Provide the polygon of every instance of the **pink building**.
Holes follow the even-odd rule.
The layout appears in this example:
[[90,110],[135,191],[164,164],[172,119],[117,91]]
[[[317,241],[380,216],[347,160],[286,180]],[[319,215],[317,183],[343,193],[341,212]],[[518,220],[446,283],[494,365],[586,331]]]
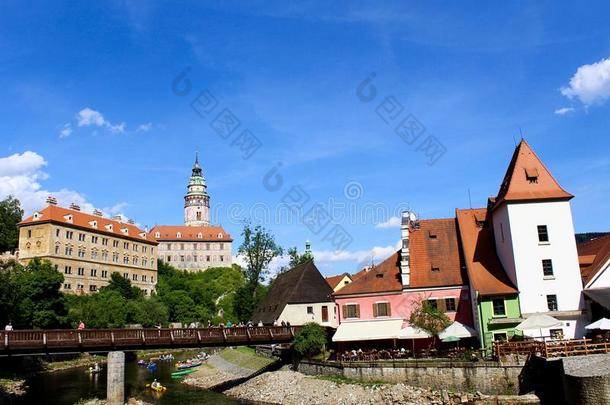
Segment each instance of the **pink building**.
[[353,276],[354,281],[338,291],[334,293],[340,324],[333,340],[340,343],[355,342],[362,347],[365,342],[384,340],[395,342],[407,336],[408,321],[414,302],[424,299],[444,312],[450,319],[469,326],[473,325],[472,308],[469,297],[468,284],[459,245],[455,219],[441,219],[414,221],[407,219],[403,232],[403,248],[378,265],[362,271]]

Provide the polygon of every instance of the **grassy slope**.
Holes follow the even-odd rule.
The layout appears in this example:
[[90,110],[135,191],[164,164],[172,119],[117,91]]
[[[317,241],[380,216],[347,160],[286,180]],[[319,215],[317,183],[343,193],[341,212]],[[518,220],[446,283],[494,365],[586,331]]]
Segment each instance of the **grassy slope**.
[[240,367],[255,370],[262,368],[273,362],[273,360],[268,358],[256,355],[254,349],[247,347],[239,347],[235,349],[224,349],[217,354],[225,360],[234,364]]

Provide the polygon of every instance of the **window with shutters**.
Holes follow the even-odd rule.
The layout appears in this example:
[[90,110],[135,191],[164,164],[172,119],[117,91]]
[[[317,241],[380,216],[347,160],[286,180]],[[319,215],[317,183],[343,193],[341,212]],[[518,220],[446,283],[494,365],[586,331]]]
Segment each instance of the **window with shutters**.
[[347,305],[343,305],[343,316],[345,319],[352,318],[358,318],[360,317],[359,304],[345,304]]
[[373,304],[373,313],[374,317],[387,317],[391,316],[390,309],[390,303],[388,302],[377,302]]

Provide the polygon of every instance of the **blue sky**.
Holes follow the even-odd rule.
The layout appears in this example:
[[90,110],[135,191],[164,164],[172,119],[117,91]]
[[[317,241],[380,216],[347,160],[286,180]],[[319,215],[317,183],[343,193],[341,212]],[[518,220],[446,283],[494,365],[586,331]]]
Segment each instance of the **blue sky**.
[[[222,224],[240,243],[241,218],[253,216],[273,231],[283,246],[300,246],[310,238],[324,273],[356,270],[362,262],[379,261],[392,252],[400,236],[391,217],[407,205],[422,218],[452,217],[455,207],[469,207],[468,189],[474,206],[484,206],[488,196],[496,193],[515,145],[522,133],[562,185],[577,197],[571,202],[577,232],[609,230],[610,168],[610,28],[606,20],[610,6],[603,2],[575,6],[567,2],[515,2],[492,5],[390,2],[191,2],[173,3],[126,1],[63,3],[3,1],[0,5],[0,197],[15,193],[30,211],[40,207],[49,193],[67,204],[75,200],[86,208],[101,207],[108,214],[123,214],[143,225],[182,223],[183,196],[196,149],[200,154],[217,223]],[[333,221],[317,234],[302,224],[300,212],[274,219],[281,201],[294,185],[309,196],[303,211],[320,202]],[[227,140],[212,129],[213,120],[225,107],[241,122]],[[421,137],[409,145],[394,132],[396,125],[410,115],[424,128]],[[204,89],[218,102],[214,110],[204,118],[189,106]],[[246,159],[237,137],[247,128],[261,145]],[[445,152],[432,164],[420,147],[427,138],[439,142]],[[353,241],[337,248],[327,233],[335,225],[341,225]],[[190,91],[181,97],[172,90],[173,80],[187,68]],[[371,73],[376,94],[372,101],[362,101],[357,88]],[[283,183],[277,192],[264,186],[265,175],[276,166]]]

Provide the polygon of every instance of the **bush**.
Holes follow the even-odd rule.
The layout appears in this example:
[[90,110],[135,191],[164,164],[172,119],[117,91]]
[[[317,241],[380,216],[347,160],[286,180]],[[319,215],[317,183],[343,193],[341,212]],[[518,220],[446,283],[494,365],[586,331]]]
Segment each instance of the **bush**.
[[306,323],[303,327],[297,334],[294,339],[294,348],[299,355],[309,358],[321,352],[327,343],[327,337],[325,328],[316,323],[312,322],[310,323]]

